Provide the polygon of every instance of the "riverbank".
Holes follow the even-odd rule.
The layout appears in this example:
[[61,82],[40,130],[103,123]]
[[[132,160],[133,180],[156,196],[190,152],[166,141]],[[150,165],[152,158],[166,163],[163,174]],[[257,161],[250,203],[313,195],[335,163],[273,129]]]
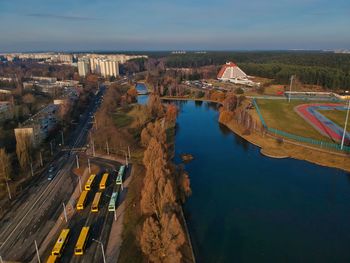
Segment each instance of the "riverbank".
[[[263,135],[261,132],[253,132],[248,135],[244,133],[245,129],[232,120],[226,123],[220,123],[230,129],[231,131],[250,142],[252,144],[261,148],[261,154],[262,154],[271,158],[292,158],[300,160],[303,160],[320,165],[329,167],[338,168],[350,172],[350,167],[349,156],[343,153],[330,151],[285,139],[282,141],[268,134]],[[189,100],[216,103],[221,104],[221,102],[198,98],[199,99],[179,97],[162,97],[161,100],[170,100],[187,101]]]
[[223,125],[230,129],[230,130],[251,143],[261,148],[261,153],[267,156],[274,158],[284,158],[288,157],[300,160],[304,160],[313,163],[324,166],[338,168],[350,172],[350,166],[349,157],[340,153],[331,152],[306,145],[302,145],[296,142],[285,140],[282,142],[268,135],[258,134],[254,132],[248,135],[244,135],[244,129],[239,125],[233,121],[230,121],[226,123],[220,123]]
[[199,98],[194,98],[178,97],[174,97],[164,96],[159,98],[162,100],[169,100],[186,101],[194,101],[205,102],[216,103],[221,105],[222,103],[218,101],[214,100]]
[[[348,218],[350,194],[348,179],[348,173],[342,170],[322,166],[292,158],[278,159],[265,157],[260,153],[260,149],[222,125],[218,125],[218,112],[215,105],[207,103],[173,102],[179,109],[180,113],[177,120],[177,129],[175,141],[176,147],[175,163],[181,163],[181,153],[192,153],[195,159],[184,166],[191,179],[192,196],[187,200],[184,209],[197,261],[205,263],[218,262],[226,263],[235,262],[282,262],[286,260],[297,263],[302,257],[306,261],[328,262],[336,260],[338,262],[348,262],[350,257],[346,242],[350,228],[343,219]],[[213,178],[217,179],[213,185]],[[247,129],[243,132],[248,133]]]

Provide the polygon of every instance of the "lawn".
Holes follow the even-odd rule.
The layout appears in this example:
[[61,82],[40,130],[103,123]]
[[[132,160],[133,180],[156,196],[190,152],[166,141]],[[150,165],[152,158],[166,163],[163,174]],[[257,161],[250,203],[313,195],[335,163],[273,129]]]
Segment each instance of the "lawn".
[[282,131],[301,136],[324,141],[330,142],[330,139],[322,135],[317,131],[294,111],[294,107],[301,104],[311,103],[315,103],[315,101],[309,102],[298,100],[292,100],[289,104],[287,100],[272,100],[258,99],[257,102],[264,119],[268,127],[277,129]]
[[[319,112],[332,121],[337,124],[341,127],[343,128],[345,123],[346,115],[346,111],[335,110],[331,110],[329,111],[319,111]],[[349,131],[350,127],[350,125],[348,121],[347,127],[347,131]]]

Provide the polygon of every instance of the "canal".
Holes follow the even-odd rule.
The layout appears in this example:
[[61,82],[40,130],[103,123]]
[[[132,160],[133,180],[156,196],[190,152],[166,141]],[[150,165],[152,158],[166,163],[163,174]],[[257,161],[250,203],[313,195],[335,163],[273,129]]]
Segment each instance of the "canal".
[[[184,209],[196,256],[198,262],[350,262],[350,175],[340,170],[315,165],[304,161],[289,159],[273,159],[261,155],[258,148],[233,133],[218,123],[218,112],[215,104],[205,102],[181,101],[176,103],[180,110],[177,122],[175,149],[176,153],[175,162],[180,163],[180,153],[192,153],[196,159],[185,165],[191,179],[192,195],[186,203]],[[147,98],[142,99],[143,104]]]

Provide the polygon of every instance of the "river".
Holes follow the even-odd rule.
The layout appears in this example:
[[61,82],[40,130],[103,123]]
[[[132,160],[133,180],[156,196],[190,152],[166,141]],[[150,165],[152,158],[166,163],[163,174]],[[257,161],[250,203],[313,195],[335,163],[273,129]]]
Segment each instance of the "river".
[[196,257],[198,262],[350,262],[350,175],[340,170],[325,167],[294,159],[273,159],[260,155],[259,148],[246,141],[218,123],[218,112],[215,104],[187,101],[175,102],[179,107],[180,111],[177,121],[175,148],[176,153],[175,162],[180,163],[180,153],[192,153],[196,159],[185,165],[191,179],[192,195],[186,203],[184,209]]

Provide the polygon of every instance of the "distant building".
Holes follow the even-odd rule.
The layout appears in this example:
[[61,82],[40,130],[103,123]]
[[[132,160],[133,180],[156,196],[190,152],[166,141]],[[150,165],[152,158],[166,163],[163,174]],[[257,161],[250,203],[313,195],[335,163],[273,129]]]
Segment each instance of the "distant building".
[[35,147],[39,145],[44,139],[48,137],[49,133],[57,126],[59,106],[60,105],[50,104],[34,115],[29,119],[22,123],[21,127],[15,129],[16,140],[18,138],[18,134],[22,133],[26,133],[32,137],[33,143]]
[[112,76],[116,77],[119,76],[119,66],[118,61],[106,59],[100,61],[100,67],[101,75],[104,77],[108,77]]
[[256,83],[249,79],[248,75],[235,64],[236,63],[230,62],[228,62],[224,65],[223,65],[219,72],[217,76],[217,79],[223,81],[227,81],[235,84],[242,85],[251,86],[260,85],[260,83]]
[[85,60],[79,60],[77,64],[78,64],[78,70],[79,76],[85,77],[90,71],[89,68],[89,62]]
[[218,74],[217,77],[220,80],[227,81],[234,78],[239,79],[246,79],[247,77],[247,76],[235,63],[231,62],[228,62],[224,65],[223,65]]

